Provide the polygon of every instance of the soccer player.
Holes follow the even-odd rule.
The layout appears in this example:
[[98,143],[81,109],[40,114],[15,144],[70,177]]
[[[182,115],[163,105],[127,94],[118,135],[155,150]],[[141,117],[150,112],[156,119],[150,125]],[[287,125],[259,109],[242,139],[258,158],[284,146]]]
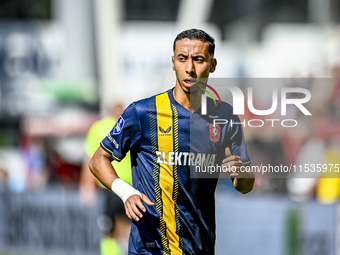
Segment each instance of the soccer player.
[[[202,90],[197,87],[202,85],[196,81],[207,81],[210,73],[214,72],[217,64],[214,54],[214,39],[202,30],[192,29],[181,32],[176,38],[173,46],[174,54],[172,58],[173,68],[176,74],[176,86],[163,93],[132,103],[118,120],[115,126],[102,142],[90,162],[89,167],[93,174],[108,188],[120,196],[124,203],[127,216],[134,221],[131,228],[129,243],[129,254],[214,254],[215,238],[215,190],[218,178],[190,178],[190,168],[198,164],[205,165],[221,164],[225,167],[233,166],[238,170],[230,173],[235,189],[243,193],[251,192],[254,182],[254,176],[250,173],[243,173],[239,171],[242,166],[250,164],[243,135],[242,125],[223,125],[215,126],[212,135],[211,126],[213,119],[208,116],[215,116],[220,119],[232,119],[239,123],[238,117],[232,114],[232,107],[226,103],[215,105],[208,100],[207,115],[200,116],[201,96]],[[111,165],[112,160],[121,161],[130,149],[133,187],[120,179]]]

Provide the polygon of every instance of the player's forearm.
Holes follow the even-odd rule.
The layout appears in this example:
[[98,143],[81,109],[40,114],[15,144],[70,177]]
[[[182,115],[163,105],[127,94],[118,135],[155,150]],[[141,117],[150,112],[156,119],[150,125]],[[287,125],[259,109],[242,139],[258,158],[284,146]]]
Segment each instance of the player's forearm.
[[241,178],[239,177],[235,178],[233,182],[235,189],[241,193],[245,194],[251,191],[253,188],[255,182],[255,178],[253,174],[254,173],[245,173]]
[[89,163],[89,167],[94,176],[105,186],[109,189],[111,190],[111,185],[112,183],[118,176],[116,172],[111,164],[109,157],[110,155],[105,152],[100,148],[96,151],[96,152],[91,159]]

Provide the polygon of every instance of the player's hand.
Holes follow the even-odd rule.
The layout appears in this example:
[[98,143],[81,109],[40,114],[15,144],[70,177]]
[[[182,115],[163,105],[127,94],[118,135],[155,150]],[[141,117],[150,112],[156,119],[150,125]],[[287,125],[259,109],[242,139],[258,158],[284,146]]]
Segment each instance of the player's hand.
[[227,146],[225,149],[225,154],[226,158],[222,161],[222,167],[226,167],[229,176],[234,178],[237,177],[241,177],[242,173],[240,171],[241,166],[243,166],[243,163],[240,157],[236,155],[232,155],[230,150]]
[[150,206],[154,206],[155,205],[145,194],[141,193],[142,195],[142,199],[137,195],[133,195],[128,198],[125,203],[125,208],[126,214],[130,219],[135,221],[139,221],[143,216],[142,212],[146,212],[146,208],[144,206],[142,202],[144,202],[148,205]]

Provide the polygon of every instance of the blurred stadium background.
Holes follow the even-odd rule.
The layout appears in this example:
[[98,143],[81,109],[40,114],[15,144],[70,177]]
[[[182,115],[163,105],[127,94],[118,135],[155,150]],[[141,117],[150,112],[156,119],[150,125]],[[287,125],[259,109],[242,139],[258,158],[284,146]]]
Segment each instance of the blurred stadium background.
[[[182,30],[194,27],[204,29],[216,39],[217,70],[211,77],[227,78],[338,78],[340,74],[340,0],[239,0],[172,0],[1,0],[0,5],[0,255],[99,254],[99,243],[102,234],[97,224],[103,201],[100,193],[92,206],[83,205],[78,194],[81,166],[84,155],[84,139],[91,124],[107,114],[111,105],[119,101],[126,105],[133,101],[165,90],[174,86],[175,78],[171,66],[172,44],[175,37]],[[340,255],[340,217],[338,206],[340,195],[340,183],[337,178],[325,184],[319,175],[314,178],[293,180],[264,178],[257,180],[254,191],[245,197],[235,193],[228,182],[222,180],[217,189],[217,237],[216,254],[307,255]],[[305,124],[299,134],[281,134],[279,129],[254,132],[246,131],[246,137],[253,164],[269,163],[276,165],[315,163],[340,163],[340,84],[336,80],[328,87],[305,85],[320,97],[319,105],[310,106],[317,111],[318,121]]]

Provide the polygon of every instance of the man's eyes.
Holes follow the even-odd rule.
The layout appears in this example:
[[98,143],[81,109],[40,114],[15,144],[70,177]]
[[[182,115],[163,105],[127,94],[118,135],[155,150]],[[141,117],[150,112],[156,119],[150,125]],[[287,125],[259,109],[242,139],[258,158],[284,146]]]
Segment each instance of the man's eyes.
[[195,61],[200,63],[205,61],[203,60],[205,59],[199,58],[193,60],[195,60]]
[[[194,61],[200,63],[204,62],[205,61],[204,58],[193,58]],[[178,61],[179,61],[183,62],[187,60],[187,58],[183,57],[178,57]]]

